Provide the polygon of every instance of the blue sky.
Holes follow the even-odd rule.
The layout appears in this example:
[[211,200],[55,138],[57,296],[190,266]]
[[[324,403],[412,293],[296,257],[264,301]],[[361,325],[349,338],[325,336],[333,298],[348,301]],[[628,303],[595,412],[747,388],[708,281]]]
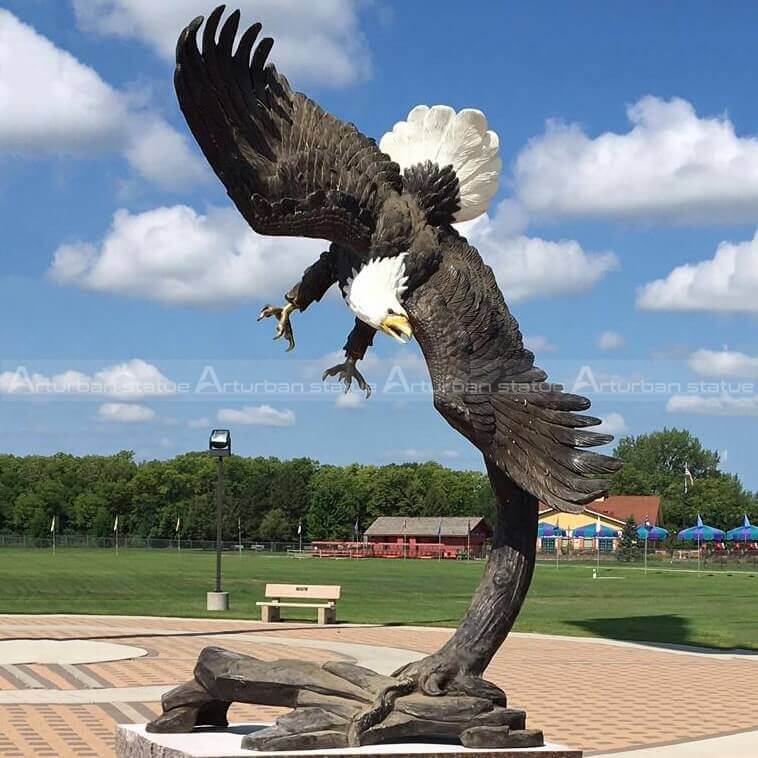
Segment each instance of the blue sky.
[[[423,3],[326,1],[313,8],[294,2],[240,0],[246,23],[261,18],[278,40],[271,57],[297,87],[377,140],[418,103],[480,108],[500,138],[504,170],[495,204],[466,231],[489,262],[541,365],[555,378],[588,394],[611,431],[637,434],[672,425],[687,427],[724,456],[723,467],[758,489],[754,442],[758,409],[758,242],[758,120],[752,39],[758,12],[748,4],[689,3],[685,14],[676,3],[468,3]],[[292,319],[298,347],[286,355],[269,322],[254,321],[262,303],[276,303],[324,247],[319,241],[263,240],[245,229],[192,142],[174,100],[170,52],[180,26],[213,2],[165,0],[160,14],[148,0],[0,0],[0,220],[3,230],[0,287],[5,316],[0,323],[0,450],[21,453],[136,451],[139,457],[164,457],[204,447],[209,426],[230,425],[240,454],[307,455],[336,463],[437,459],[450,466],[480,467],[478,455],[432,409],[416,344],[401,348],[380,337],[363,373],[378,387],[368,403],[319,386],[320,372],[335,362],[353,320],[335,295]],[[38,391],[61,375],[70,379],[67,392]],[[29,377],[37,392],[19,391],[18,377]]]

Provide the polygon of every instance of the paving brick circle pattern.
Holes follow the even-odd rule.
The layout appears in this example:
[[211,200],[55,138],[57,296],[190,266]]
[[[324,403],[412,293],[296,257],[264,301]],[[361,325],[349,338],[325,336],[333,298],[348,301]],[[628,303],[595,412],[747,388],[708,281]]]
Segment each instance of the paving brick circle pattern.
[[136,646],[89,640],[48,640],[0,639],[0,665],[15,664],[59,664],[63,665],[102,662],[137,658],[147,655],[147,650]]

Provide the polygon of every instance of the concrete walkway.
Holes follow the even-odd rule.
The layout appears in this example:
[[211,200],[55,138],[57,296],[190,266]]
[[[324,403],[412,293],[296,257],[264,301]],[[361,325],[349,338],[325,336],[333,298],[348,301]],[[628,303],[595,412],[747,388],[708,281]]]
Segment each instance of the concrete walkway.
[[[143,723],[158,714],[161,693],[190,677],[197,655],[206,645],[219,645],[266,660],[288,657],[314,661],[347,660],[387,673],[438,648],[451,635],[451,629],[344,625],[323,628],[308,624],[264,624],[238,620],[95,616],[0,616],[0,754],[5,758],[24,756],[111,756],[115,723]],[[734,758],[755,758],[758,752],[757,732],[736,733],[742,729],[758,730],[758,656],[732,651],[717,654],[712,651],[598,639],[514,634],[495,658],[486,675],[508,692],[510,705],[527,709],[530,726],[543,728],[547,740],[585,748],[586,754],[622,758],[694,758],[727,755]],[[273,721],[283,709],[234,704],[232,718],[238,722]]]
[[758,731],[750,731],[716,738],[650,747],[638,750],[617,752],[598,755],[594,758],[752,758],[758,755]]

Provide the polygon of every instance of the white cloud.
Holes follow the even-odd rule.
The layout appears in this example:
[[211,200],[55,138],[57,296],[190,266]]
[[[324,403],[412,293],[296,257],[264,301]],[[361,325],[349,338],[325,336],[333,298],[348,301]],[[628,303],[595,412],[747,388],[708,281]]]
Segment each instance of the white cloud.
[[596,344],[599,349],[611,351],[621,348],[625,343],[623,336],[616,332],[611,330],[605,330],[597,338]]
[[483,259],[493,270],[507,301],[514,302],[542,296],[577,294],[587,291],[607,273],[619,268],[618,258],[611,252],[585,252],[577,241],[568,240],[555,242],[523,235],[508,236],[510,229],[510,218],[504,224],[501,218],[501,211],[510,215],[510,209],[501,205],[492,219],[486,214],[460,229],[471,244],[477,247]]
[[355,390],[339,394],[335,401],[335,406],[340,409],[355,409],[364,407],[366,400],[365,393],[356,388]]
[[758,395],[736,396],[726,393],[716,396],[690,395],[673,395],[667,402],[666,410],[670,413],[684,413],[719,416],[735,416],[758,415]]
[[739,243],[721,242],[712,259],[695,263],[689,263],[675,268],[664,278],[646,284],[639,290],[636,303],[639,308],[650,310],[677,311],[700,311],[758,313],[758,232],[751,240]]
[[622,134],[607,132],[591,139],[577,124],[549,123],[544,134],[530,141],[517,157],[515,171],[517,197],[531,213],[540,216],[585,216],[646,219],[664,221],[697,221],[754,220],[758,209],[758,140],[752,137],[738,137],[728,117],[699,117],[689,102],[679,98],[667,100],[647,95],[626,110],[632,129]]
[[758,379],[758,356],[750,356],[744,353],[729,350],[715,351],[701,349],[691,354],[688,362],[691,369],[700,376],[752,379]]
[[300,278],[304,269],[316,260],[326,244],[322,241],[260,236],[253,232],[237,211],[231,208],[211,209],[203,216],[185,205],[163,207],[136,214],[123,209],[116,212],[111,229],[99,246],[84,242],[62,245],[56,251],[48,274],[57,282],[87,289],[149,299],[175,305],[223,306],[227,303],[264,299],[274,302],[282,301],[284,293]]
[[99,418],[104,420],[111,421],[131,423],[148,421],[155,418],[155,412],[151,409],[143,405],[124,403],[105,403],[99,407],[98,414]]
[[591,428],[591,431],[595,431],[606,434],[617,436],[625,434],[628,430],[626,422],[623,416],[615,411],[605,414],[600,425]]
[[[316,3],[299,0],[237,0],[232,7],[242,9],[241,28],[245,28],[257,20],[264,24],[263,33],[276,39],[272,58],[278,67],[291,81],[314,82],[330,86],[342,86],[367,76],[370,72],[370,57],[365,39],[360,30],[357,13],[358,2],[351,0],[320,0]],[[204,0],[78,0],[72,2],[80,28],[100,34],[141,40],[168,62],[173,62],[178,33],[197,15],[207,15],[214,4]]]
[[167,189],[180,189],[204,179],[210,175],[197,155],[193,154],[186,139],[161,118],[138,104],[132,96],[112,88],[92,69],[18,19],[7,10],[0,10],[0,150],[25,155],[91,155],[111,151],[121,152],[134,170],[144,177]]
[[556,352],[558,348],[555,344],[551,343],[547,337],[540,335],[524,335],[523,340],[524,346],[536,354]]
[[296,419],[295,412],[289,409],[279,410],[265,404],[257,406],[245,406],[240,409],[222,409],[218,411],[217,418],[220,422],[232,424],[254,425],[278,427],[286,427],[295,425]]
[[210,176],[205,165],[192,150],[187,139],[160,117],[144,116],[139,119],[139,127],[132,130],[126,143],[125,156],[132,167],[144,178],[166,189],[178,191],[202,182]]
[[201,417],[203,418],[192,419],[187,422],[187,426],[192,429],[206,429],[210,430],[210,420],[206,417]]
[[53,396],[65,394],[86,394],[98,396],[103,395],[120,399],[135,399],[173,395],[177,390],[177,384],[162,374],[155,366],[140,359],[133,359],[126,362],[109,366],[91,375],[77,370],[67,370],[50,376],[36,372],[31,372],[23,365],[17,367],[15,371],[7,371],[0,373],[0,394],[15,395],[41,395]]

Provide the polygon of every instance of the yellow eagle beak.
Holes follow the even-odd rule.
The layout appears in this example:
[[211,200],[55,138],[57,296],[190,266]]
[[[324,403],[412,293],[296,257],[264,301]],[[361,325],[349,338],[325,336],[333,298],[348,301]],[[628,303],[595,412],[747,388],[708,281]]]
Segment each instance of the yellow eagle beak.
[[405,315],[391,314],[386,317],[380,324],[380,330],[386,334],[396,339],[405,345],[413,335],[412,329],[409,320]]

